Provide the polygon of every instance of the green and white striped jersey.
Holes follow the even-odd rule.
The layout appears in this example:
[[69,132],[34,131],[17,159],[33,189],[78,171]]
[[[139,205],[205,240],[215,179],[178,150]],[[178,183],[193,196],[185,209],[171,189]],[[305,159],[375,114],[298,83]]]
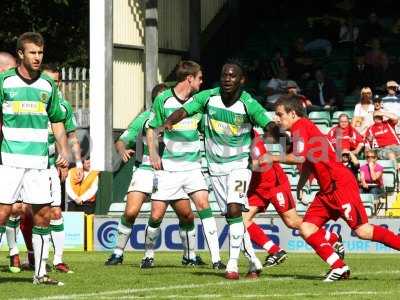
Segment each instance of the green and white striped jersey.
[[211,175],[228,175],[233,169],[245,168],[249,168],[250,149],[252,138],[252,129],[253,125],[264,128],[270,121],[265,109],[244,90],[241,94],[239,100],[227,108],[222,100],[219,86],[217,88],[206,90],[199,93],[194,96],[194,100],[189,103],[182,105],[189,116],[198,113],[204,113],[205,117],[205,143],[206,157],[209,169]]
[[[127,148],[134,148],[135,146],[137,163],[140,163],[138,168],[147,169],[153,169],[150,163],[149,154],[146,137],[146,128],[147,128],[150,115],[150,110],[143,112],[137,116],[134,120],[132,120],[128,127],[122,134],[119,138],[119,140],[123,141]],[[138,152],[142,147],[143,154],[141,160],[139,158],[139,154]]]
[[[60,92],[60,96],[61,102],[60,100],[61,107],[64,112],[65,116],[63,123],[64,123],[65,130],[67,134],[76,130],[77,126],[76,120],[74,116],[72,107],[68,101],[63,98],[62,97]],[[49,122],[48,130],[49,130],[48,142],[49,146],[49,165],[51,166],[55,166],[56,157],[56,153],[55,144],[56,140],[52,130],[51,123]]]
[[1,156],[3,165],[23,168],[44,169],[48,168],[48,122],[59,122],[63,121],[65,115],[60,105],[60,100],[58,90],[53,80],[42,72],[37,80],[26,80],[18,73],[17,69],[14,68],[0,74],[0,104],[2,105],[3,121],[3,139],[1,143]]
[[[162,161],[163,169],[169,171],[184,171],[197,169],[201,169],[201,163],[200,144],[198,128],[201,118],[201,114],[193,114],[193,116],[184,119],[174,125],[171,131],[164,131],[163,141],[165,145],[162,155]],[[182,107],[183,103],[179,101],[174,93],[173,89],[168,89],[162,93],[156,98],[152,108],[149,124],[149,127],[156,128],[163,125],[168,116],[170,116],[173,112]],[[190,103],[194,98],[190,98],[184,103]]]

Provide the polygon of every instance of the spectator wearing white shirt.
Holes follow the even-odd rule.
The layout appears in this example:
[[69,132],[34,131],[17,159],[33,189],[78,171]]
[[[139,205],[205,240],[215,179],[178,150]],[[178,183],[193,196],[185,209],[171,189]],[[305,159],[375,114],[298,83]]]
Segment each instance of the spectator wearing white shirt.
[[374,106],[372,103],[372,90],[368,87],[363,87],[360,92],[361,96],[360,103],[356,104],[353,115],[352,125],[360,134],[364,135],[369,126],[370,126],[374,123],[373,120]]

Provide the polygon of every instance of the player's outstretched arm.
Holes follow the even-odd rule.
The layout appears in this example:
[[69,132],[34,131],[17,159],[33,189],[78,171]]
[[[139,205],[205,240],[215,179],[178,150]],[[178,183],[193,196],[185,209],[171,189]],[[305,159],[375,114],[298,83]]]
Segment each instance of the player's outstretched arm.
[[65,132],[64,124],[61,122],[57,122],[59,123],[51,123],[52,130],[56,139],[56,144],[58,153],[58,157],[56,163],[57,166],[62,167],[67,167],[69,162],[68,161],[68,145],[67,136]]
[[75,160],[78,175],[82,180],[84,175],[83,169],[83,166],[81,158],[81,149],[78,137],[77,136],[75,131],[67,132],[67,136],[69,144],[70,144],[73,157]]
[[278,162],[291,165],[301,164],[305,162],[305,158],[302,156],[297,156],[292,153],[287,154],[283,153],[280,154],[282,155],[275,155],[265,154],[261,159],[260,164],[265,163],[269,163]]
[[181,108],[171,114],[166,120],[163,127],[167,130],[171,130],[173,125],[179,122],[188,116],[188,114],[185,109]]
[[299,180],[296,189],[297,200],[302,201],[303,195],[303,189],[311,173],[311,169],[304,164],[303,164]]

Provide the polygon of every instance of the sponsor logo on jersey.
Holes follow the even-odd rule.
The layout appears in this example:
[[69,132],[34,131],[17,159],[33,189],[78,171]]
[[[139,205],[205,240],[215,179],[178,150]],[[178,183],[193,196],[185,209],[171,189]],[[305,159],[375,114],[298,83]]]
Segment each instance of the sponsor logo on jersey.
[[43,103],[47,103],[49,98],[49,95],[45,92],[41,92],[40,95],[40,101]]

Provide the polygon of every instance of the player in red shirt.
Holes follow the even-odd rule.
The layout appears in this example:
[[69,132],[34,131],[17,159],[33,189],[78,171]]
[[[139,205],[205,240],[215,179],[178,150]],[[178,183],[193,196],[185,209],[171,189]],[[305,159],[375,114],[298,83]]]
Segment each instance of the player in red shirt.
[[359,238],[379,242],[396,250],[400,250],[400,237],[384,227],[370,224],[360,197],[357,182],[351,172],[338,160],[333,148],[329,141],[311,121],[306,118],[300,100],[292,96],[283,96],[276,102],[276,114],[279,119],[278,123],[282,129],[291,131],[293,146],[293,151],[285,156],[281,155],[265,155],[261,162],[281,162],[291,164],[303,163],[302,173],[298,185],[298,189],[302,187],[307,179],[310,172],[314,174],[320,186],[320,190],[309,207],[300,226],[301,235],[323,260],[329,264],[331,268],[324,281],[330,282],[349,277],[350,269],[340,257],[335,253],[333,248],[325,239],[324,232],[321,228],[327,221],[343,218]]
[[[287,253],[270,239],[264,232],[260,226],[256,224],[254,219],[257,213],[265,211],[270,203],[273,205],[287,227],[298,230],[302,222],[302,218],[297,213],[295,207],[295,202],[292,195],[289,181],[287,177],[279,163],[274,163],[269,168],[268,164],[258,164],[258,159],[267,152],[264,141],[259,134],[255,132],[252,148],[253,170],[252,177],[248,193],[249,211],[244,213],[244,220],[248,232],[252,241],[267,251],[269,255],[266,259],[264,266],[271,267],[279,264],[287,258]],[[332,245],[340,257],[344,258],[344,247],[340,235],[334,232],[327,231],[325,234],[326,241]],[[274,138],[272,142],[277,143]],[[268,137],[268,134],[263,135]]]

